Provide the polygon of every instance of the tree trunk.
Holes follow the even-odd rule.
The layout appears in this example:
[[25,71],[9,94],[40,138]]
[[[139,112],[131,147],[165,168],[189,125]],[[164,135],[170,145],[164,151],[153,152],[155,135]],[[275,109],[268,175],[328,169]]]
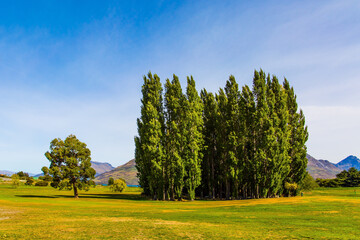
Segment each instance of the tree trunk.
[[234,195],[235,199],[239,200],[239,185],[236,180],[235,185],[235,197]]
[[230,198],[230,184],[228,179],[226,176],[226,187],[225,185],[226,189],[226,200],[229,200]]
[[165,184],[166,186],[165,181],[165,174],[164,165],[162,168],[162,179],[163,183],[162,196],[162,200],[165,201],[166,199],[166,189],[164,188],[166,188]]
[[174,188],[174,184],[172,182],[171,187],[171,195],[170,200],[173,201],[175,200]]
[[75,184],[76,183],[73,183],[74,197],[74,198],[78,198],[78,190]]
[[211,179],[212,195],[212,199],[214,200],[216,196],[215,195],[215,174],[214,159],[214,152],[213,154],[211,164]]
[[222,200],[223,196],[222,197],[222,192],[223,188],[222,190],[223,184],[220,180],[220,184],[219,195],[219,199]]
[[162,196],[163,194],[162,199],[164,202],[166,199],[166,193],[165,188],[165,184],[163,185],[163,189]]

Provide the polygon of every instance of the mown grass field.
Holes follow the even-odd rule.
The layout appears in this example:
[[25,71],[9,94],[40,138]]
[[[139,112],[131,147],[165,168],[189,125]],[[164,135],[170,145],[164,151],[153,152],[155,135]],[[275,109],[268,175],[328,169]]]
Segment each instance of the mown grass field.
[[50,187],[30,187],[24,186],[14,189],[9,184],[0,184],[0,239],[237,239],[360,239],[360,188],[354,193],[355,188],[317,189],[300,197],[269,199],[226,201],[166,202],[145,200],[140,197],[140,193],[135,189],[131,188],[120,194],[111,193],[106,187],[98,187],[87,192],[81,192],[80,199],[73,199],[71,191],[59,191]]

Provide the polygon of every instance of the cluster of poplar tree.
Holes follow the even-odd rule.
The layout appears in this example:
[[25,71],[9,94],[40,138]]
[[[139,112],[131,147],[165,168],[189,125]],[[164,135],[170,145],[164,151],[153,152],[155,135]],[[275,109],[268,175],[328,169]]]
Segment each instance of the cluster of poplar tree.
[[230,76],[224,89],[220,88],[219,92],[215,94],[208,92],[204,89],[199,94],[195,87],[195,80],[188,76],[186,90],[184,94],[179,79],[174,75],[172,80],[166,79],[164,94],[159,76],[150,73],[144,77],[144,83],[142,87],[141,117],[137,119],[138,135],[135,139],[135,156],[139,182],[145,194],[156,199],[180,199],[186,194],[191,201],[197,196],[204,198],[224,198],[229,199],[273,197],[281,195],[288,195],[290,190],[286,188],[287,185],[296,186],[306,177],[307,160],[306,155],[306,143],[308,135],[303,112],[298,110],[295,94],[287,79],[281,85],[275,75],[271,77],[261,70],[254,73],[252,89],[245,85],[240,89],[234,77]]

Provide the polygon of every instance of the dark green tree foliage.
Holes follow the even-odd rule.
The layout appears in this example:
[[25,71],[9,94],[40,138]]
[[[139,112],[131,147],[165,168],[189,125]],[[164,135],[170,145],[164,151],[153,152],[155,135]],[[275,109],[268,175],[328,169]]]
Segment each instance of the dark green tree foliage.
[[44,167],[42,169],[45,175],[51,175],[52,179],[51,186],[60,189],[74,190],[74,197],[78,199],[78,189],[87,191],[93,183],[92,179],[95,179],[95,170],[91,166],[91,153],[86,144],[81,142],[73,135],[69,135],[64,141],[58,138],[54,139],[50,144],[50,151],[45,153],[46,158],[50,161],[50,168]]
[[228,156],[226,160],[226,176],[225,174],[226,199],[230,199],[231,183],[234,187],[233,191],[236,198],[238,198],[239,188],[239,181],[241,177],[240,171],[241,171],[239,160],[240,154],[240,135],[241,137],[240,122],[241,119],[240,114],[240,104],[239,106],[240,94],[238,86],[235,80],[234,76],[230,76],[229,80],[226,82],[225,91],[227,99],[227,103],[225,111],[225,122],[226,135],[227,135],[225,151],[226,151]]
[[241,192],[242,198],[253,198],[255,193],[257,175],[258,167],[258,162],[254,161],[255,157],[256,131],[255,117],[256,109],[255,98],[253,93],[249,87],[246,84],[242,89],[240,100],[240,104],[242,119],[241,123],[243,131],[241,135],[241,156],[242,160],[243,176],[241,184]]
[[216,141],[218,142],[216,147],[217,151],[217,164],[218,168],[217,175],[218,188],[218,192],[217,196],[221,199],[225,196],[223,196],[224,185],[226,185],[227,177],[227,170],[228,164],[227,166],[228,153],[227,148],[228,130],[225,126],[226,120],[226,110],[228,102],[227,96],[222,88],[220,88],[219,93],[215,96],[218,107],[218,115],[216,119],[217,137]]
[[186,94],[183,94],[179,80],[174,74],[172,81],[166,79],[164,109],[162,103],[162,90],[159,78],[150,74],[144,79],[141,117],[138,121],[139,136],[135,138],[136,148],[136,160],[140,182],[145,194],[154,196],[162,194],[162,199],[180,199],[185,193],[192,200],[197,196],[202,197],[226,199],[253,198],[273,197],[281,195],[295,195],[306,175],[306,143],[308,135],[303,112],[297,110],[296,95],[286,78],[282,86],[275,76],[267,75],[262,70],[254,72],[253,89],[245,86],[240,90],[234,76],[230,76],[224,88],[214,95],[203,89],[200,98],[196,90],[194,78],[188,76]]
[[316,181],[320,187],[359,187],[360,185],[360,171],[353,167],[348,170],[349,171],[344,170],[338,174],[337,174],[335,179],[316,179]]
[[108,180],[108,186],[110,186],[114,184],[114,178],[110,177]]
[[218,129],[217,125],[218,111],[218,106],[212,93],[208,93],[205,88],[201,92],[201,98],[204,106],[203,115],[204,126],[203,131],[204,144],[202,149],[203,155],[202,168],[202,178],[201,195],[214,199],[216,196],[215,194],[216,182],[218,174],[214,174],[218,168],[217,159],[217,135]]
[[29,177],[29,174],[27,173],[23,173],[25,172],[21,171],[16,173],[20,178],[22,180],[23,180]]
[[33,177],[27,177],[26,180],[25,185],[29,186],[33,186],[32,185],[35,181]]
[[42,181],[37,181],[35,184],[35,186],[38,186],[45,187],[49,185],[49,182],[48,181],[40,180]]

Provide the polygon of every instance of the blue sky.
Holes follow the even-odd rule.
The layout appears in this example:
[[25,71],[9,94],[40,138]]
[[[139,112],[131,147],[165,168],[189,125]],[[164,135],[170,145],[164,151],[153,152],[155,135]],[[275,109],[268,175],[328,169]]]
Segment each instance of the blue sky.
[[297,94],[300,107],[304,110],[309,130],[308,152],[315,157],[337,162],[351,154],[360,156],[360,72],[360,1],[343,1],[113,1],[8,1],[0,4],[0,169],[16,171],[21,170],[38,173],[41,167],[49,164],[43,154],[48,150],[50,141],[58,136],[63,139],[73,133],[91,149],[93,161],[108,162],[115,166],[121,165],[134,157],[133,137],[137,134],[136,119],[140,114],[142,76],[150,70],[160,76],[163,81],[176,73],[185,85],[186,75],[193,75],[199,87],[214,91],[223,86],[231,73],[235,76],[240,85],[251,84],[254,69],[262,69],[281,78],[286,77],[294,87]]

